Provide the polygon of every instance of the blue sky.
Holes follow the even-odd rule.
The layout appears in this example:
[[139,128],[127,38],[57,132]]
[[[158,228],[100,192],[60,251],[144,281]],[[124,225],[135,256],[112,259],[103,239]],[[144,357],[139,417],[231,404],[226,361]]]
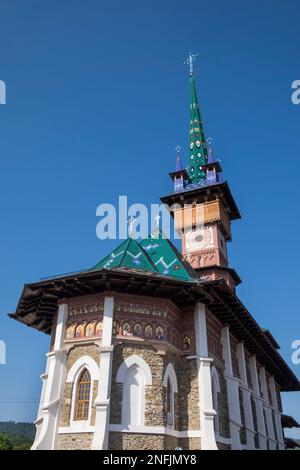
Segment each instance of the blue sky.
[[[281,345],[281,353],[299,377],[300,367],[291,365],[291,342],[300,338],[299,301],[299,203],[300,107],[291,103],[291,82],[300,78],[299,33],[300,2],[274,0],[146,1],[46,0],[1,0],[0,12],[1,79],[7,84],[7,104],[0,107],[0,209],[2,220],[0,235],[1,317],[0,339],[7,343],[7,366],[0,365],[0,420],[35,420],[40,390],[39,375],[44,371],[45,355],[49,345],[49,337],[6,318],[6,314],[15,310],[24,283],[35,281],[44,276],[81,269],[93,265],[116,245],[116,241],[99,241],[96,236],[96,207],[103,202],[116,203],[119,195],[127,194],[130,202],[157,203],[159,196],[172,191],[168,174],[175,166],[175,146],[181,143],[184,162],[188,152],[188,72],[183,63],[190,49],[199,55],[196,67],[198,92],[206,134],[213,137],[215,152],[219,158],[243,217],[233,224],[233,241],[230,246],[230,264],[238,271],[244,282],[237,290],[241,298],[261,325],[270,329]],[[300,393],[284,394],[285,411],[300,420]]]

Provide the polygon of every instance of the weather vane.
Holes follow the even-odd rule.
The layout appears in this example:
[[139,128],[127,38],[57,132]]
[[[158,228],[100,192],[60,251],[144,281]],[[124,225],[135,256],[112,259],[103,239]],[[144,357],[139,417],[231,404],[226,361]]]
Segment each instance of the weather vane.
[[192,54],[190,51],[189,56],[184,63],[184,64],[189,65],[190,76],[192,76],[194,72],[194,68],[193,66],[194,62],[197,57],[197,54]]
[[175,147],[175,152],[176,150],[178,156],[180,153],[181,147],[182,146],[178,145]]
[[181,163],[180,154],[181,146],[179,145],[177,145],[175,149],[175,150],[177,154],[176,167],[176,171],[180,171],[182,170]]

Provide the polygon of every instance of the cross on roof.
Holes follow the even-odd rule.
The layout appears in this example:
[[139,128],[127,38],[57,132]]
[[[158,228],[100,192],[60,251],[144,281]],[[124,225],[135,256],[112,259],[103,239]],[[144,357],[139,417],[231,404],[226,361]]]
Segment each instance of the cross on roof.
[[197,54],[193,54],[190,52],[188,57],[184,63],[184,64],[189,65],[190,76],[192,76],[194,73],[194,69],[193,64],[196,58],[197,58]]

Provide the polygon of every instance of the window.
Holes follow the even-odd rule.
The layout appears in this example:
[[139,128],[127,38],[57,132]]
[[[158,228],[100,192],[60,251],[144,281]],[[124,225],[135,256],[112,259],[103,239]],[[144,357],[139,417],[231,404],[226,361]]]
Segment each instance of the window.
[[166,398],[167,418],[167,425],[174,427],[174,395],[172,383],[169,375],[167,382]]
[[164,387],[166,387],[165,403],[166,415],[166,422],[167,426],[174,428],[175,424],[175,396],[178,392],[177,379],[174,367],[172,363],[169,363],[165,371],[163,382]]
[[90,394],[91,388],[91,379],[90,374],[86,368],[82,372],[79,378],[77,385],[77,391],[75,409],[75,413],[74,420],[87,420],[89,415]]
[[219,404],[218,395],[220,392],[220,385],[219,380],[218,373],[214,365],[211,369],[211,375],[212,391],[212,395],[213,409],[215,410],[216,414],[214,420],[214,429],[217,436],[220,434],[220,423],[219,408]]

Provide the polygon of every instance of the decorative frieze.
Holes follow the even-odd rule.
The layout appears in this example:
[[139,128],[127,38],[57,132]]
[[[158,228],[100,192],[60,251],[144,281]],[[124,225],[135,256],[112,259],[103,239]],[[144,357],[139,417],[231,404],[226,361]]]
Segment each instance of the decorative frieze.
[[72,306],[69,309],[68,319],[72,321],[72,320],[76,320],[78,318],[82,319],[82,318],[94,316],[95,317],[103,316],[104,303],[102,302],[98,302],[100,303],[92,303],[94,304],[85,303],[84,305]]
[[[180,312],[173,309],[166,304],[161,306],[142,303],[136,303],[120,300],[115,302],[113,328],[112,335],[116,338],[152,341],[164,341],[169,343],[179,350],[186,352],[191,352],[194,343],[193,324],[189,319],[193,317],[187,313],[183,316]],[[66,341],[77,341],[89,339],[99,339],[102,337],[103,323],[103,302],[96,302],[92,303],[87,300],[86,301],[70,307],[70,313],[68,317],[68,325],[66,331]]]

